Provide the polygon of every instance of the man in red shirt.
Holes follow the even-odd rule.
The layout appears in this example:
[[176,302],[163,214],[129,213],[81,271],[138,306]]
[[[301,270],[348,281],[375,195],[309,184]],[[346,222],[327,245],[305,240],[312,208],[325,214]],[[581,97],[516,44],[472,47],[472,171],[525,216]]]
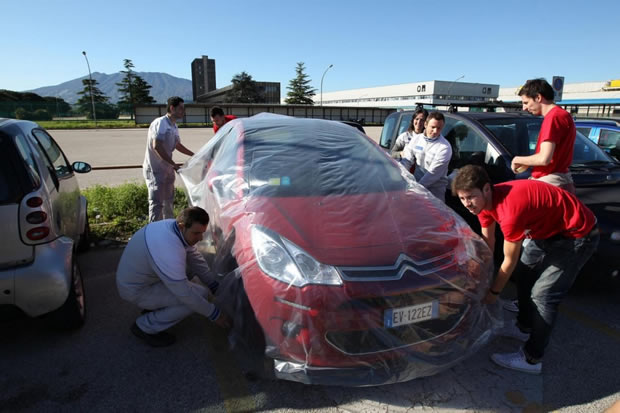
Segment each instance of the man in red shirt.
[[554,95],[552,87],[543,79],[530,79],[519,91],[522,101],[523,109],[537,116],[542,115],[544,119],[540,130],[535,153],[529,156],[515,156],[512,161],[512,169],[516,172],[522,172],[526,167],[533,166],[531,178],[541,180],[575,193],[575,188],[569,170],[572,161],[574,144],[576,137],[576,130],[574,122],[570,114],[553,103]]
[[[498,222],[504,235],[504,258],[497,275],[483,302],[491,304],[495,302],[518,263],[528,270],[520,272],[518,283],[519,312],[516,325],[504,330],[501,334],[527,341],[522,349],[515,353],[493,354],[491,359],[501,366],[533,374],[540,374],[542,367],[542,358],[549,339],[560,302],[569,290],[581,268],[594,252],[600,240],[595,215],[572,194],[547,183],[534,180],[518,180],[492,185],[483,167],[468,165],[460,169],[452,183],[452,191],[469,211],[478,216],[482,229],[482,236],[492,251],[495,244],[495,227]],[[521,246],[525,238],[530,239],[520,257]]]
[[210,115],[213,123],[213,127],[214,133],[217,133],[220,127],[231,120],[236,119],[235,115],[225,115],[221,107],[216,106],[211,109]]

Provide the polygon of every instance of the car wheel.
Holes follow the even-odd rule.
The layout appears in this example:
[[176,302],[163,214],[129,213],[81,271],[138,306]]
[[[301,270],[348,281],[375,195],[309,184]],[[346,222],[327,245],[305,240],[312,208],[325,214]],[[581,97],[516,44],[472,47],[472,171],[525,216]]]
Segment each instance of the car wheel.
[[62,306],[50,314],[52,323],[56,328],[64,330],[70,330],[79,328],[84,324],[85,318],[85,300],[83,279],[76,260],[74,256],[73,260],[71,284],[68,297]]
[[79,252],[83,252],[87,251],[90,247],[90,227],[88,217],[86,217],[85,220],[85,224],[84,229],[79,239],[79,241],[77,247],[77,251]]

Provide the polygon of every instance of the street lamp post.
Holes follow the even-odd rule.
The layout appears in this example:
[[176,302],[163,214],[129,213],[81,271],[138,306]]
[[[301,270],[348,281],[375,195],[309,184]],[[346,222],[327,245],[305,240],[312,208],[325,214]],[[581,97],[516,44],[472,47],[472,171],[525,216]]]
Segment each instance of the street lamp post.
[[82,51],[82,53],[85,57],[89,73],[89,80],[90,78],[89,88],[91,100],[93,114],[93,118],[95,123],[95,127],[97,127],[97,122],[95,106],[93,93],[92,92],[92,82],[93,84],[91,72],[87,56],[85,51]]
[[333,64],[330,64],[326,69],[323,74],[321,79],[321,83],[320,87],[321,91],[320,105],[322,108],[323,102],[322,94],[323,84],[323,80],[325,76],[325,75],[330,68],[333,67]]
[[459,80],[464,78],[465,76],[466,75],[462,75],[454,80],[450,85],[448,89],[448,91],[446,95],[446,100],[448,100],[450,95],[450,92],[454,84],[455,83]]

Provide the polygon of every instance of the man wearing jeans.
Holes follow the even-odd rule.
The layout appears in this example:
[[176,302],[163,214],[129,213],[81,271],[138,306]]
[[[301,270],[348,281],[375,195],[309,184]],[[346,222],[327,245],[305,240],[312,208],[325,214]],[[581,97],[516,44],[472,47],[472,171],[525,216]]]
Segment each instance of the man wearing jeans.
[[[498,222],[504,236],[504,258],[497,275],[483,302],[494,303],[518,264],[525,267],[518,280],[519,312],[516,325],[502,331],[505,335],[525,341],[525,345],[516,353],[492,354],[491,359],[500,366],[533,374],[541,374],[544,350],[548,343],[560,303],[572,285],[581,268],[594,252],[599,242],[599,235],[595,215],[572,194],[548,183],[532,180],[519,180],[493,185],[483,167],[468,165],[460,169],[452,183],[452,191],[469,211],[478,216],[482,229],[482,236],[492,251],[495,243],[495,227]],[[532,240],[525,246],[519,262],[522,243],[527,238]]]
[[149,222],[165,219],[174,218],[173,212],[174,190],[175,172],[178,168],[172,158],[172,153],[175,149],[189,156],[194,155],[191,151],[181,144],[176,122],[184,117],[184,100],[179,97],[170,97],[167,103],[167,114],[154,120],[151,124],[148,131],[146,151],[143,166],[143,174],[148,188],[149,210]]

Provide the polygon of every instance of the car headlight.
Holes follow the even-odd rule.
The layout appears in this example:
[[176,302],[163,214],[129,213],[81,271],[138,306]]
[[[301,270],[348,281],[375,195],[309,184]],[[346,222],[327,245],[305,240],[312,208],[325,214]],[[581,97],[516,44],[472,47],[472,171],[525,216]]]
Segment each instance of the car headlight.
[[342,281],[337,271],[334,267],[320,263],[302,249],[290,241],[263,227],[254,225],[251,232],[252,247],[258,263],[262,271],[268,275],[278,280],[297,287],[302,287],[308,284],[342,285]]

